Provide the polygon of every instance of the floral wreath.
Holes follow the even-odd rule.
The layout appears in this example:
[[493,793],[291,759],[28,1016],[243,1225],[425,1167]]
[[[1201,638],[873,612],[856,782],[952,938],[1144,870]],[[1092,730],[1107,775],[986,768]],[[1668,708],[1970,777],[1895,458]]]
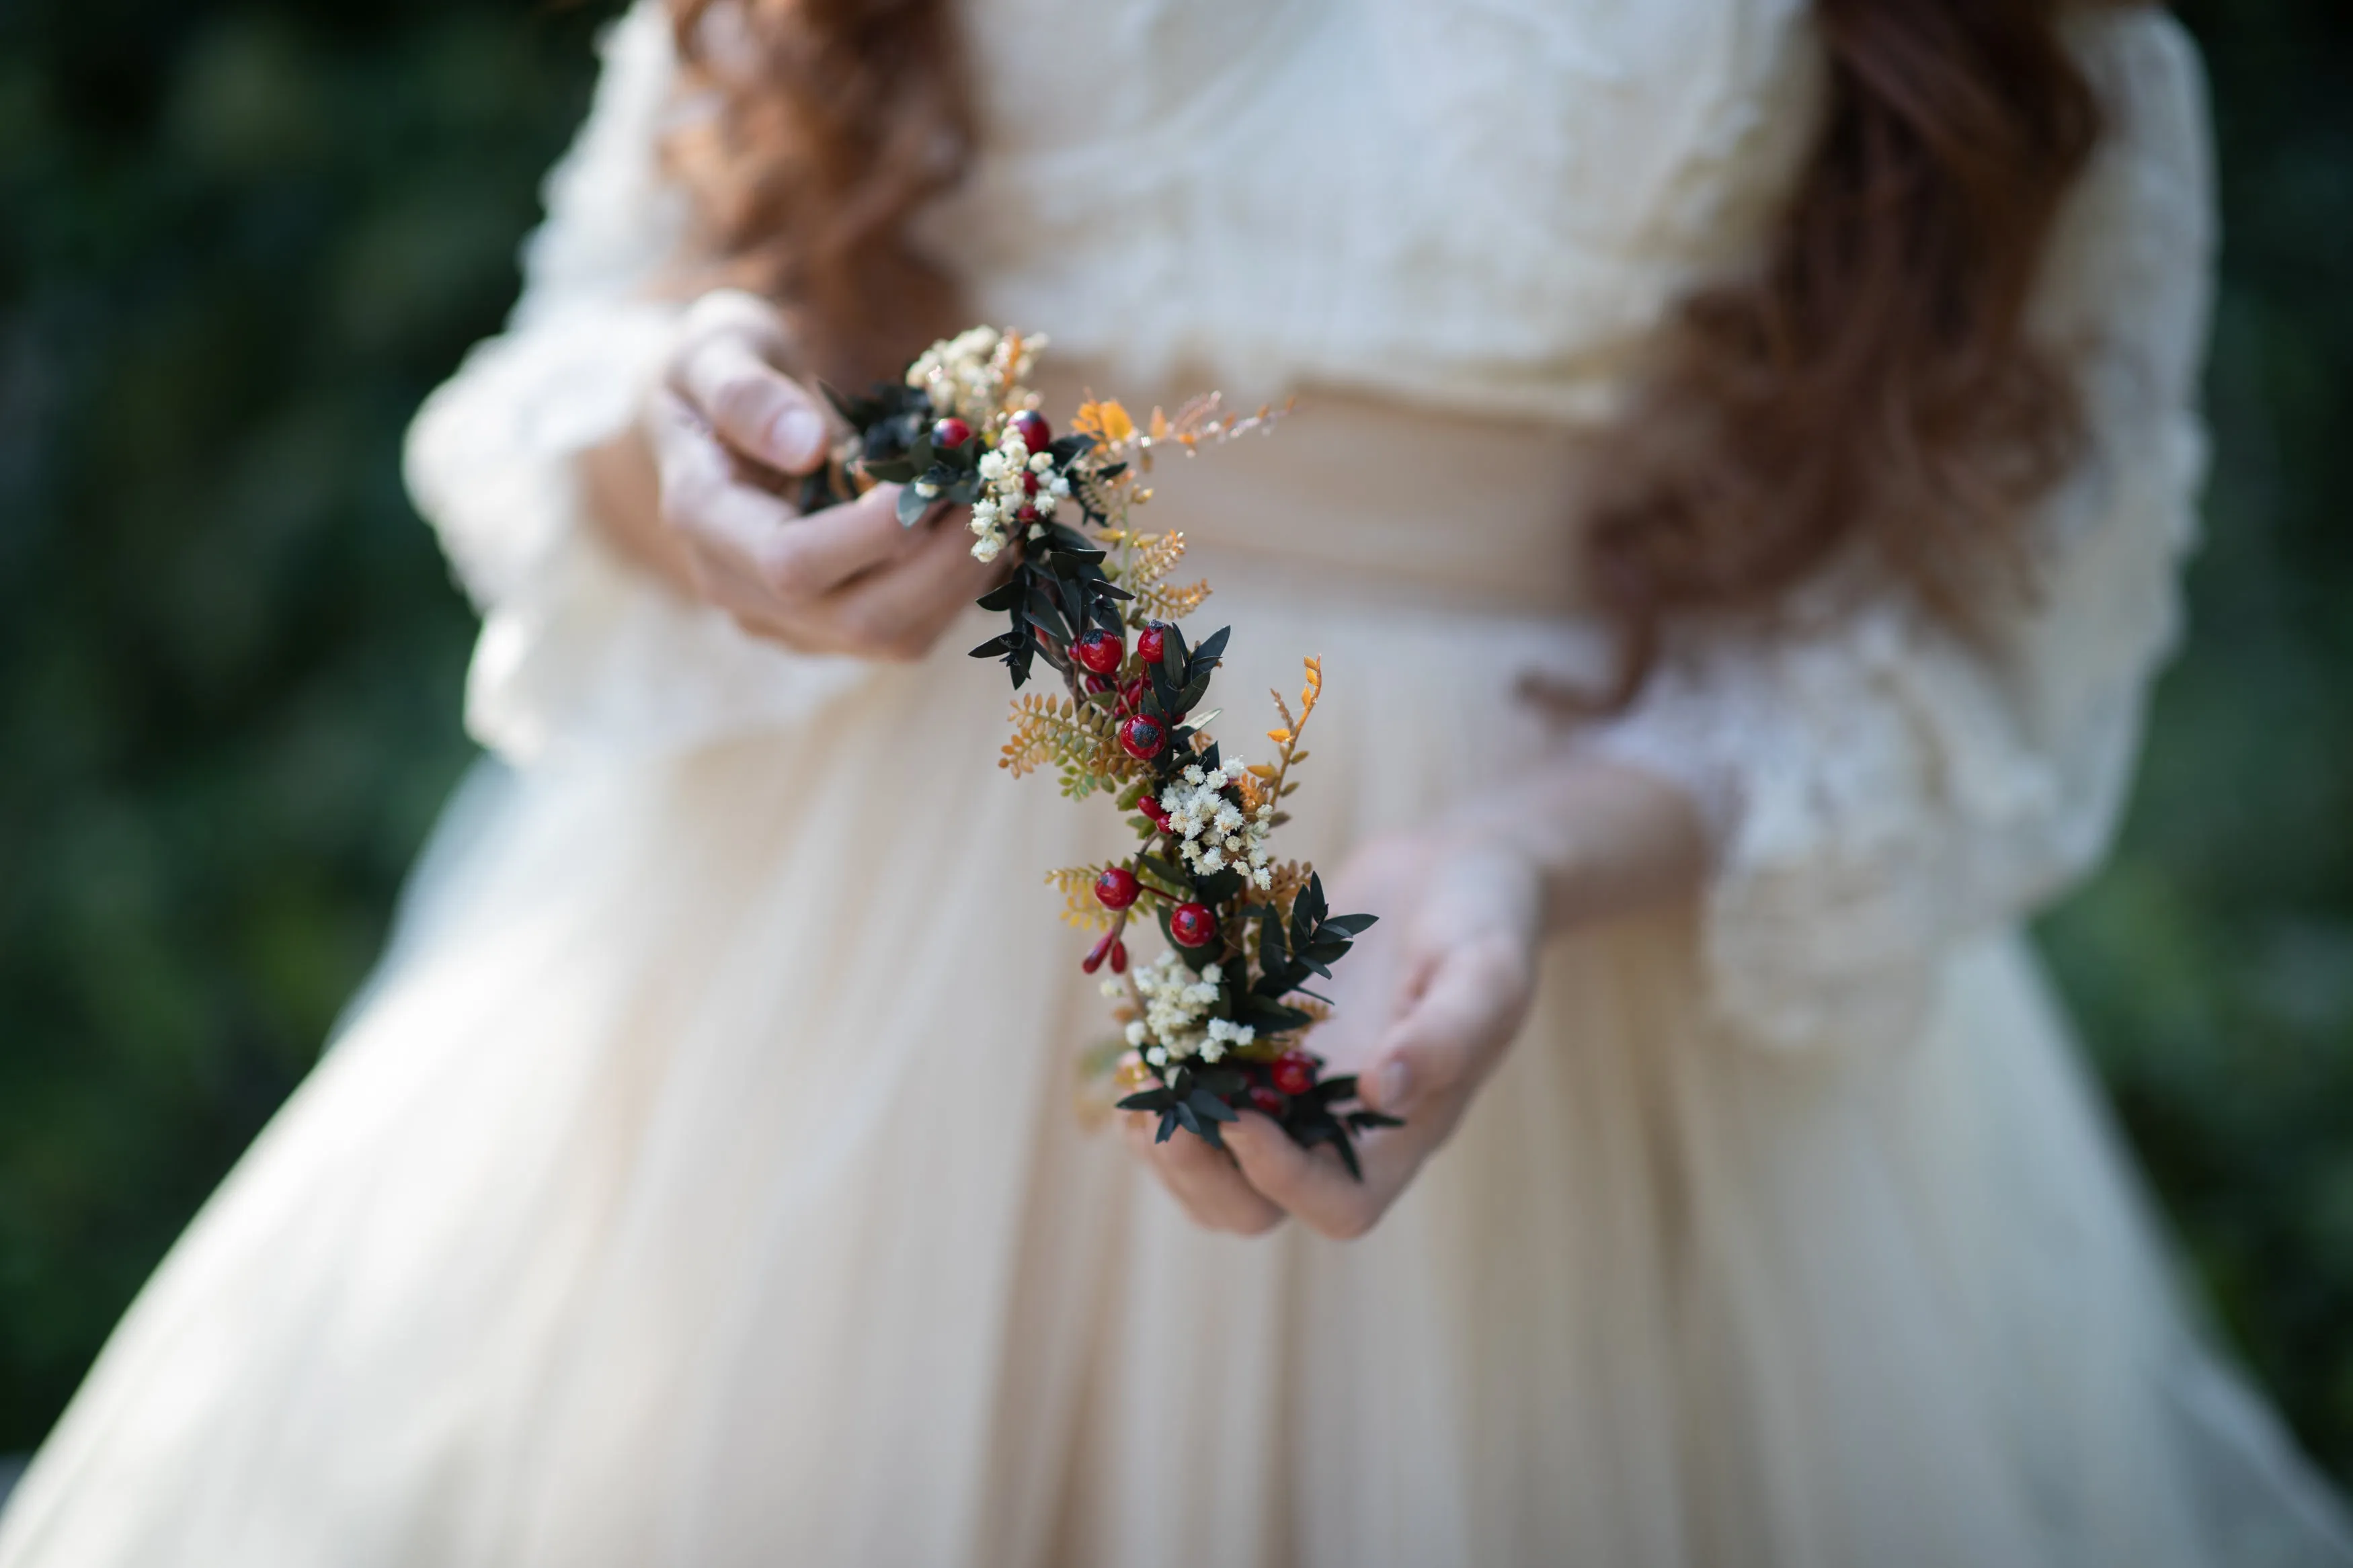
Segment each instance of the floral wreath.
[[[1130,517],[1153,493],[1143,482],[1160,449],[1198,450],[1271,427],[1280,411],[1228,415],[1214,393],[1138,425],[1117,401],[1087,399],[1057,437],[1027,384],[1045,339],[980,326],[931,345],[896,383],[878,383],[865,397],[826,393],[851,430],[803,487],[804,510],[849,499],[880,482],[899,483],[898,520],[912,527],[942,503],[968,507],[977,560],[1015,556],[1009,578],[977,602],[1010,625],[972,654],[1004,663],[1018,694],[1043,660],[1063,689],[1017,696],[1000,765],[1018,776],[1052,766],[1068,798],[1111,795],[1139,837],[1126,858],[1051,871],[1071,925],[1101,932],[1081,966],[1100,973],[1124,1037],[1097,1055],[1126,1094],[1118,1109],[1158,1113],[1159,1141],[1182,1129],[1222,1148],[1219,1128],[1245,1106],[1270,1117],[1299,1145],[1331,1144],[1352,1175],[1359,1173],[1354,1134],[1398,1121],[1360,1105],[1354,1075],[1327,1075],[1305,1039],[1333,1004],[1311,989],[1377,917],[1330,913],[1319,875],[1306,862],[1275,859],[1269,840],[1285,822],[1303,733],[1322,693],[1321,662],[1309,657],[1296,709],[1277,692],[1272,762],[1227,759],[1207,728],[1222,710],[1201,710],[1231,628],[1189,642],[1179,623],[1210,596],[1208,584],[1168,581],[1186,551],[1182,533],[1137,531]],[[1156,921],[1169,946],[1149,963],[1131,964],[1125,938],[1139,914]]]

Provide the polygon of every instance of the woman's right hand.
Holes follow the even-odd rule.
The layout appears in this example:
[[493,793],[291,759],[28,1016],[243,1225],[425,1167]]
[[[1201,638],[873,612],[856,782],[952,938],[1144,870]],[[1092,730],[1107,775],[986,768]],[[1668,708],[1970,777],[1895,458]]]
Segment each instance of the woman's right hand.
[[878,485],[858,500],[804,516],[776,490],[823,464],[833,435],[822,401],[785,372],[789,341],[775,307],[749,293],[722,289],[691,305],[640,423],[654,463],[659,552],[693,593],[728,613],[747,631],[800,650],[905,661],[923,656],[960,610],[999,581],[1010,563],[985,564],[972,558],[968,535],[943,517],[944,507],[912,529],[895,520],[897,485]]

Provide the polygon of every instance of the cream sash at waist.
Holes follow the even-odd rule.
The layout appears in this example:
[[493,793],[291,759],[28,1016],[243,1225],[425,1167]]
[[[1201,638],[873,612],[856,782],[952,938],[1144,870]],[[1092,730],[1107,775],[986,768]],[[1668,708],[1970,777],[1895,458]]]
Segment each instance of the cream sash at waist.
[[[1573,432],[1560,426],[1464,418],[1347,393],[1311,390],[1269,436],[1250,435],[1193,458],[1173,447],[1157,458],[1150,481],[1154,499],[1134,515],[1142,530],[1186,533],[1190,566],[1223,587],[1261,584],[1434,607],[1559,615],[1581,607],[1575,502],[1588,458]],[[1090,381],[1101,392],[1109,379],[1068,369],[1038,378],[1049,417],[1066,421]],[[1122,398],[1140,422],[1153,399]]]

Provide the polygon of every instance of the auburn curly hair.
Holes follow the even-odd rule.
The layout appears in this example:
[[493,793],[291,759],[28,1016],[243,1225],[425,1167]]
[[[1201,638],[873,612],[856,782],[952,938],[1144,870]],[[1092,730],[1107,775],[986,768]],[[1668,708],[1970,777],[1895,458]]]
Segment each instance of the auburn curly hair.
[[[1815,23],[1828,63],[1829,98],[1821,137],[1756,270],[1684,300],[1630,413],[1604,439],[1610,479],[1583,518],[1590,590],[1624,632],[1627,655],[1611,702],[1629,700],[1652,664],[1662,630],[1679,616],[1772,608],[1826,563],[1859,546],[1905,579],[1929,605],[1966,626],[1988,593],[2025,582],[2018,542],[2025,507],[2055,482],[2084,438],[2068,369],[2029,337],[2025,317],[2040,262],[2063,200],[2098,139],[2100,108],[2060,35],[2062,0],[1815,0]],[[953,283],[909,246],[908,219],[962,176],[973,148],[973,110],[948,0],[670,0],[682,62],[717,108],[676,135],[670,154],[693,195],[709,256],[729,279],[770,294],[793,314],[816,369],[849,380],[885,372],[957,321]]]

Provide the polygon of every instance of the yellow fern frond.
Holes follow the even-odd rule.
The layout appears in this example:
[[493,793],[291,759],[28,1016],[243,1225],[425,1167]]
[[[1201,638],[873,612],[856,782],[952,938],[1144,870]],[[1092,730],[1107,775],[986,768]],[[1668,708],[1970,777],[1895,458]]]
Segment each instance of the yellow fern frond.
[[1210,595],[1210,585],[1204,580],[1183,585],[1154,584],[1135,591],[1135,613],[1148,619],[1169,621],[1180,620],[1197,611]]
[[1095,703],[1077,703],[1068,697],[1034,693],[1015,700],[1011,713],[1012,735],[1003,747],[999,765],[1019,777],[1051,764],[1062,773],[1062,794],[1075,799],[1101,791],[1115,793],[1140,771],[1140,765],[1117,744],[1115,719]]
[[1077,704],[1070,697],[1033,693],[1016,699],[1010,715],[1014,732],[1004,747],[999,764],[1018,777],[1045,765],[1093,761],[1104,749],[1117,750],[1112,721],[1095,707]]
[[1134,553],[1120,566],[1120,578],[1123,585],[1134,590],[1158,583],[1166,577],[1186,553],[1186,537],[1181,531],[1172,531],[1165,533],[1137,533],[1133,536]]

